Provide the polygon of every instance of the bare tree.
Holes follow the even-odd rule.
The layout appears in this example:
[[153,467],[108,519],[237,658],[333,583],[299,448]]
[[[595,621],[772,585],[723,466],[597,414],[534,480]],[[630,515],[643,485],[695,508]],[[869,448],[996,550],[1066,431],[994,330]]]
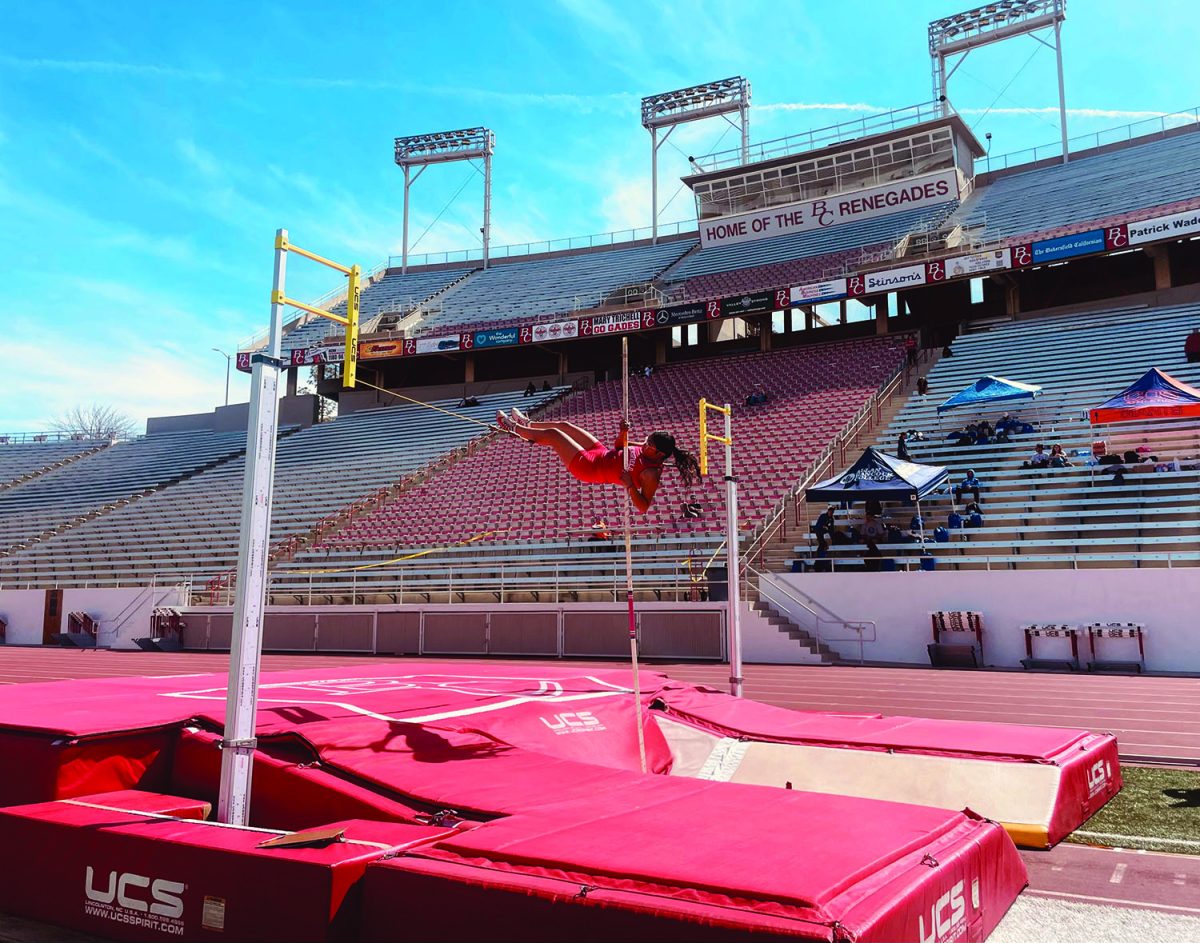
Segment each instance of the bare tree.
[[135,425],[132,419],[112,407],[99,404],[91,404],[86,406],[77,405],[50,423],[52,429],[58,432],[87,439],[117,439],[128,438],[134,433]]

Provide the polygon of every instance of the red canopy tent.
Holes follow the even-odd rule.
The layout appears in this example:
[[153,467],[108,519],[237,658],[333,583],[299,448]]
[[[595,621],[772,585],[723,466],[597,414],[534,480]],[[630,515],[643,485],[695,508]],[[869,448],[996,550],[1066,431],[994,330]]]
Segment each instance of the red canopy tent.
[[1089,411],[1091,424],[1101,424],[1149,419],[1158,419],[1200,417],[1200,390],[1189,385],[1156,368],[1151,368],[1147,373],[1117,395]]

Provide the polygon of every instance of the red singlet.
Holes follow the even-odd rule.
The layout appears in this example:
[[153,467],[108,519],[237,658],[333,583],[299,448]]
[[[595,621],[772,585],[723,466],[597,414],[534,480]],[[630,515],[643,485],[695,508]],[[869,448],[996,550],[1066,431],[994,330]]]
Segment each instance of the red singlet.
[[[568,465],[568,469],[573,476],[583,482],[593,484],[620,484],[623,469],[623,455],[621,449],[609,448],[601,443],[592,448],[580,451]],[[630,472],[634,481],[638,482],[642,471],[648,468],[662,468],[662,462],[644,462],[641,457],[642,447],[632,445],[629,449],[630,457]]]

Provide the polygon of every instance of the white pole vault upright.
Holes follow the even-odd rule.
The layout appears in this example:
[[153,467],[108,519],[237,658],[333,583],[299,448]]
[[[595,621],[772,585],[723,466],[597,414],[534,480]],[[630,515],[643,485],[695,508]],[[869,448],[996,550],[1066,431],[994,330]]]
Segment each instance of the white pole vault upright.
[[[255,737],[255,725],[267,577],[271,514],[278,418],[277,406],[284,307],[292,306],[341,323],[346,327],[343,387],[352,388],[356,378],[360,266],[345,267],[287,243],[287,230],[279,229],[276,238],[269,335],[266,350],[251,354],[252,381],[237,569],[235,603],[224,734],[220,744],[222,752],[218,820],[227,824],[246,825],[248,821]],[[290,250],[341,272],[348,277],[347,314],[343,316],[287,298],[284,292],[287,256]]]
[[[727,618],[729,638],[730,682],[730,694],[739,697],[743,695],[740,613],[740,548],[737,481],[733,472],[732,453],[732,424],[730,403],[720,407],[702,398],[699,403],[700,459],[701,475],[708,474],[707,442],[711,440],[725,445],[726,510],[727,586]],[[709,410],[724,414],[724,437],[708,432],[707,415]]]
[[[631,509],[632,499],[627,492],[623,507],[623,515],[626,571],[626,594],[628,623],[634,691],[635,713],[641,772],[647,772],[645,741],[642,716],[636,617],[634,605],[631,530]],[[630,425],[628,346],[628,338],[622,337],[622,416],[625,426],[625,443],[623,449],[623,466],[626,473],[630,470],[628,439],[631,431]]]

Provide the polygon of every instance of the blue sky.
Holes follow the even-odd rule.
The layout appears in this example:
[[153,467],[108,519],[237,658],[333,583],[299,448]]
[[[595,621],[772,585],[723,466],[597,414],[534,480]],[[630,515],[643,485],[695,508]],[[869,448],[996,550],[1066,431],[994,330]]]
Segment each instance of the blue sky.
[[[0,403],[0,432],[36,430],[77,402],[113,404],[141,422],[149,415],[208,410],[222,401],[225,365],[212,346],[230,349],[265,326],[274,230],[286,226],[297,244],[369,269],[400,249],[402,177],[390,154],[395,135],[486,125],[496,132],[492,239],[496,245],[646,226],[649,221],[649,138],[638,122],[640,96],[739,73],[753,83],[752,140],[771,138],[930,98],[927,22],[970,6],[944,1],[664,2],[597,0],[356,4],[2,2],[0,14],[0,351],[10,371]],[[1071,136],[1200,105],[1200,13],[1192,0],[1143,3],[1071,0],[1063,33]],[[979,133],[992,132],[994,155],[1058,139],[1054,54],[1025,37],[973,53],[950,82],[951,99]],[[413,188],[412,240],[443,214],[413,250],[435,252],[477,245],[482,181],[466,164],[431,168]],[[659,153],[664,221],[695,215],[687,193],[676,193],[687,155],[731,147],[737,135],[719,120],[679,128]],[[289,293],[307,299],[335,286],[324,270],[295,262],[289,274]],[[232,400],[246,399],[249,384],[234,372]]]

